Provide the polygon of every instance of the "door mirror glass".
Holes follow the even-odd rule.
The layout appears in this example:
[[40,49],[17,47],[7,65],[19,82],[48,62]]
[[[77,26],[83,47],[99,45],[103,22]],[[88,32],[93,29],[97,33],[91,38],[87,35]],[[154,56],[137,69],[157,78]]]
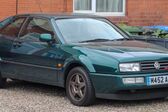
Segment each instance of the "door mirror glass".
[[52,41],[52,37],[51,34],[41,34],[40,37],[40,41],[44,42],[48,42]]

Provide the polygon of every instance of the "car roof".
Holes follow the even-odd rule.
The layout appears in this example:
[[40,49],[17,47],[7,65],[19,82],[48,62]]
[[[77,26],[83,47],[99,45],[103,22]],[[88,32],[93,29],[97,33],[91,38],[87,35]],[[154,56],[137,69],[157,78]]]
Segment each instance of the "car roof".
[[52,18],[56,18],[54,19],[61,18],[104,18],[99,16],[94,15],[86,14],[70,13],[60,13],[54,14],[40,13],[38,14],[34,13],[32,14],[21,14],[14,16],[17,17],[23,16],[32,17],[39,17],[51,19]]

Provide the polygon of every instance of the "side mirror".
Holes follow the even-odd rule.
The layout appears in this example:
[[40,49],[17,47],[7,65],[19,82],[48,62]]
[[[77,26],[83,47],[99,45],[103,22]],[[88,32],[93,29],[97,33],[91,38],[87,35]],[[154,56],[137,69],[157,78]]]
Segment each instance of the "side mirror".
[[41,33],[40,38],[39,40],[43,42],[48,42],[52,41],[52,37],[51,34],[42,34]]

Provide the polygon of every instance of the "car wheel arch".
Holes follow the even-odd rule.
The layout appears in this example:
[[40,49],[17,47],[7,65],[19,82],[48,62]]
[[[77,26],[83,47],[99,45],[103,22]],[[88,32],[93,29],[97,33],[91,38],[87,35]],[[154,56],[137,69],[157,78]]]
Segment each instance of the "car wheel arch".
[[87,71],[88,73],[91,72],[88,68],[89,67],[86,67],[83,63],[79,62],[73,62],[69,63],[65,68],[64,75],[64,88],[66,84],[66,79],[69,73],[73,68],[77,67],[81,67]]

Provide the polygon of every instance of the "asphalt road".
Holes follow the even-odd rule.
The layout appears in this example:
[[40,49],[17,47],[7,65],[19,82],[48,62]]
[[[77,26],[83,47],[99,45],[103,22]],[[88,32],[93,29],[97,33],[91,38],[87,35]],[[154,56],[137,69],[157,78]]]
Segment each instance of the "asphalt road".
[[149,100],[145,101],[131,101],[127,102],[108,100],[103,100],[97,99],[95,105],[88,107],[80,107],[74,106],[70,103],[66,97],[65,92],[65,90],[61,88],[50,86],[25,82],[11,81],[9,81],[6,89],[1,89],[0,92],[0,112],[168,112],[168,99]]

